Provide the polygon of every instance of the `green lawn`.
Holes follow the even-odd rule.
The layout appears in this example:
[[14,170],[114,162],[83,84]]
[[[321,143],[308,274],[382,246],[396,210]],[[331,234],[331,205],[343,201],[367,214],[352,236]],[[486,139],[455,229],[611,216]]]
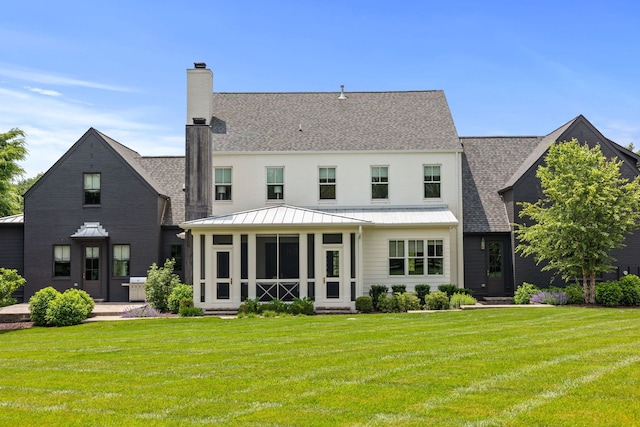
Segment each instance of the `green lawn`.
[[293,317],[272,319],[167,318],[93,323],[63,328],[36,328],[0,333],[0,425],[156,426],[161,425],[285,426],[541,426],[640,425],[640,309],[547,308],[495,309],[409,314]]

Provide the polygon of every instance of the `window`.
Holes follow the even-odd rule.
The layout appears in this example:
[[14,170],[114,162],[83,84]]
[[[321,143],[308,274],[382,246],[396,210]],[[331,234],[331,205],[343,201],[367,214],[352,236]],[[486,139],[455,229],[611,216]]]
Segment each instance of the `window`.
[[[427,240],[427,250],[426,255],[424,247],[425,240],[389,240],[389,275],[414,275],[418,276],[429,275],[444,275],[444,267],[443,240]],[[425,272],[425,259],[426,261],[427,270]]]
[[319,167],[319,195],[321,200],[336,200],[336,167]]
[[54,277],[66,277],[70,276],[70,245],[54,245]]
[[432,275],[443,275],[443,262],[444,258],[443,251],[443,240],[427,240],[427,254],[428,270],[427,274]]
[[388,199],[388,167],[384,166],[373,166],[371,170],[372,199]]
[[113,276],[120,277],[129,276],[130,272],[130,245],[113,245]]
[[84,205],[100,205],[100,173],[86,173],[83,175],[84,179]]
[[282,200],[284,197],[284,178],[283,180],[284,168],[282,167],[267,167],[267,200]]
[[172,245],[170,246],[171,258],[175,260],[174,269],[176,271],[182,271],[183,269],[183,254],[182,256],[183,249],[183,245],[179,244],[180,245]]
[[404,240],[390,240],[389,243],[389,275],[405,275],[405,255]]
[[424,198],[441,198],[441,179],[440,166],[424,166]]
[[215,168],[215,200],[224,200],[228,201],[231,200],[231,168],[225,167],[223,168]]

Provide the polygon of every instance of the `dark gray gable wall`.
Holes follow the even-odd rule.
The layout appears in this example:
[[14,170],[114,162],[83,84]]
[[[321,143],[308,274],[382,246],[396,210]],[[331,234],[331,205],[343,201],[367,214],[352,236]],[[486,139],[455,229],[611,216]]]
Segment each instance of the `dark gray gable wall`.
[[[84,279],[83,252],[86,245],[100,247],[101,287],[94,297],[112,301],[128,301],[128,290],[120,285],[128,281],[128,277],[112,277],[113,263],[112,250],[113,244],[127,244],[131,246],[130,276],[145,276],[150,265],[158,260],[162,250],[161,241],[161,220],[167,199],[154,190],[99,132],[90,128],[36,184],[25,196],[25,222],[24,227],[25,251],[25,299],[41,288],[51,285],[60,290],[75,287],[82,289],[85,284]],[[83,173],[101,173],[101,202],[99,206],[83,206]],[[71,273],[69,277],[53,278],[53,245],[71,245]],[[98,222],[109,233],[108,237],[90,240],[70,238],[85,222]]]

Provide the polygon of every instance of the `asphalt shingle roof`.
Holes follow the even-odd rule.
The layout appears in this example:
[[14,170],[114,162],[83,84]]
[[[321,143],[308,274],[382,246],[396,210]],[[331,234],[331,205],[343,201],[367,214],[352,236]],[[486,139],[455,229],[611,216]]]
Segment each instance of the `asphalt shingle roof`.
[[456,150],[461,148],[452,117],[443,91],[409,91],[405,92],[346,92],[347,99],[340,99],[337,92],[303,93],[213,93],[213,116],[211,126],[215,135],[214,150],[223,152],[298,151],[423,150]]

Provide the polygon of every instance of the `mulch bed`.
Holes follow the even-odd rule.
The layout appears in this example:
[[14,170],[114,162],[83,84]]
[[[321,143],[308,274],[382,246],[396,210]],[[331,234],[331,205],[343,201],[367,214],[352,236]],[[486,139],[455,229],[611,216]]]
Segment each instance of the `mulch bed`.
[[33,327],[34,323],[32,322],[12,322],[10,323],[0,323],[0,331],[16,330],[20,329],[24,329]]

